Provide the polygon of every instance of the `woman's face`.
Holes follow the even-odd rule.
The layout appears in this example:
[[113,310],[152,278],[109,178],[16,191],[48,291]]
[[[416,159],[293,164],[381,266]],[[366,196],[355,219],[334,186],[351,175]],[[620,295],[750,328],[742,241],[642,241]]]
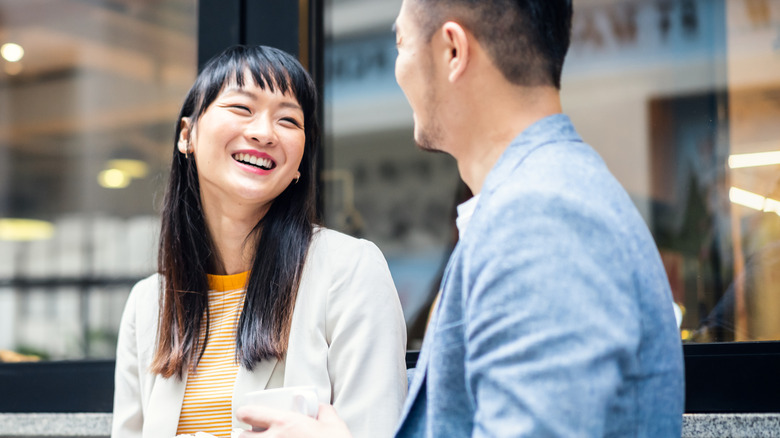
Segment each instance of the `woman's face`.
[[202,200],[206,209],[214,208],[233,209],[237,207],[257,207],[260,214],[265,214],[272,201],[300,176],[298,169],[304,153],[305,136],[303,111],[292,93],[281,94],[277,86],[272,93],[267,86],[265,91],[255,84],[250,73],[244,75],[248,79],[242,88],[234,83],[227,83],[216,99],[201,116],[196,125],[186,118],[182,120],[182,131],[179,140],[179,150],[188,145],[197,165]]

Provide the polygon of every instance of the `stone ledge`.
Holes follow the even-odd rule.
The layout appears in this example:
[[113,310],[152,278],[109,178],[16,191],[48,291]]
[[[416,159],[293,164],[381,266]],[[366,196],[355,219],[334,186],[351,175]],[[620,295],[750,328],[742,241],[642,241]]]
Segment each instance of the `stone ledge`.
[[735,438],[750,438],[777,437],[780,432],[780,413],[760,414],[685,414],[683,420],[683,429],[682,438],[720,438],[724,437]]
[[2,413],[0,417],[0,438],[9,437],[109,437],[111,428],[111,413],[24,413],[14,414]]
[[[109,437],[111,428],[111,413],[80,413],[66,414],[44,413],[30,413],[28,414],[0,414],[0,438],[11,437]],[[683,438],[749,438],[776,437],[780,428],[780,412],[770,414],[685,414],[683,420]]]

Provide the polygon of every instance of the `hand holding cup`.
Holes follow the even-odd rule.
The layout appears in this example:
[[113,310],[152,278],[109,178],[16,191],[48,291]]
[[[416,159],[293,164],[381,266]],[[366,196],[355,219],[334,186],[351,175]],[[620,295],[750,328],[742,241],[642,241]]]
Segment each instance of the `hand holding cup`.
[[[292,386],[251,392],[246,394],[239,405],[239,408],[244,407],[260,407],[274,410],[299,414],[316,419],[319,407],[319,401],[315,386]],[[261,426],[252,426],[252,431],[262,431],[266,429]]]
[[[267,435],[282,438],[352,438],[348,428],[331,405],[322,403],[317,406],[317,402],[314,403],[315,408],[312,412],[310,403],[311,399],[307,397],[295,397],[307,391],[289,393],[285,391],[285,396],[270,395],[246,397],[237,410],[237,419],[247,425],[247,430],[241,434],[241,438],[247,438],[262,437]],[[268,392],[277,390],[268,390],[259,392]]]

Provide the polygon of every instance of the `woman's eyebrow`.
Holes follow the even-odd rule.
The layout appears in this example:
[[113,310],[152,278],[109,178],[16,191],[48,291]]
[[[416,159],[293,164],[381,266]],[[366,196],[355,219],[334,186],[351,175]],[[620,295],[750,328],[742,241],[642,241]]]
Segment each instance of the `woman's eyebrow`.
[[[237,86],[231,86],[222,93],[224,94],[234,93],[243,95],[253,99],[258,99],[259,97],[257,94]],[[302,107],[296,102],[292,101],[286,101],[279,103],[279,106],[285,108],[290,108],[300,110],[302,111]]]
[[241,94],[251,98],[257,98],[257,95],[240,87],[236,86],[233,86],[226,88],[223,94],[234,93]]
[[286,108],[290,108],[300,110],[302,111],[302,109],[300,105],[294,102],[284,102],[280,103],[280,106]]

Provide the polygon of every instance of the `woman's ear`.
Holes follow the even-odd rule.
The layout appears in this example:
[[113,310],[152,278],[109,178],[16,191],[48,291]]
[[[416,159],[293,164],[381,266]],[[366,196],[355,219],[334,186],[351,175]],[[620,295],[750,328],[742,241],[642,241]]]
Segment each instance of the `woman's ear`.
[[187,117],[182,117],[180,121],[180,131],[177,145],[179,152],[186,155],[193,150],[190,142],[192,127],[191,118]]
[[455,82],[463,75],[469,63],[471,54],[468,35],[463,27],[460,24],[450,21],[443,24],[440,30],[440,35],[446,49],[445,59],[448,75],[449,82]]

